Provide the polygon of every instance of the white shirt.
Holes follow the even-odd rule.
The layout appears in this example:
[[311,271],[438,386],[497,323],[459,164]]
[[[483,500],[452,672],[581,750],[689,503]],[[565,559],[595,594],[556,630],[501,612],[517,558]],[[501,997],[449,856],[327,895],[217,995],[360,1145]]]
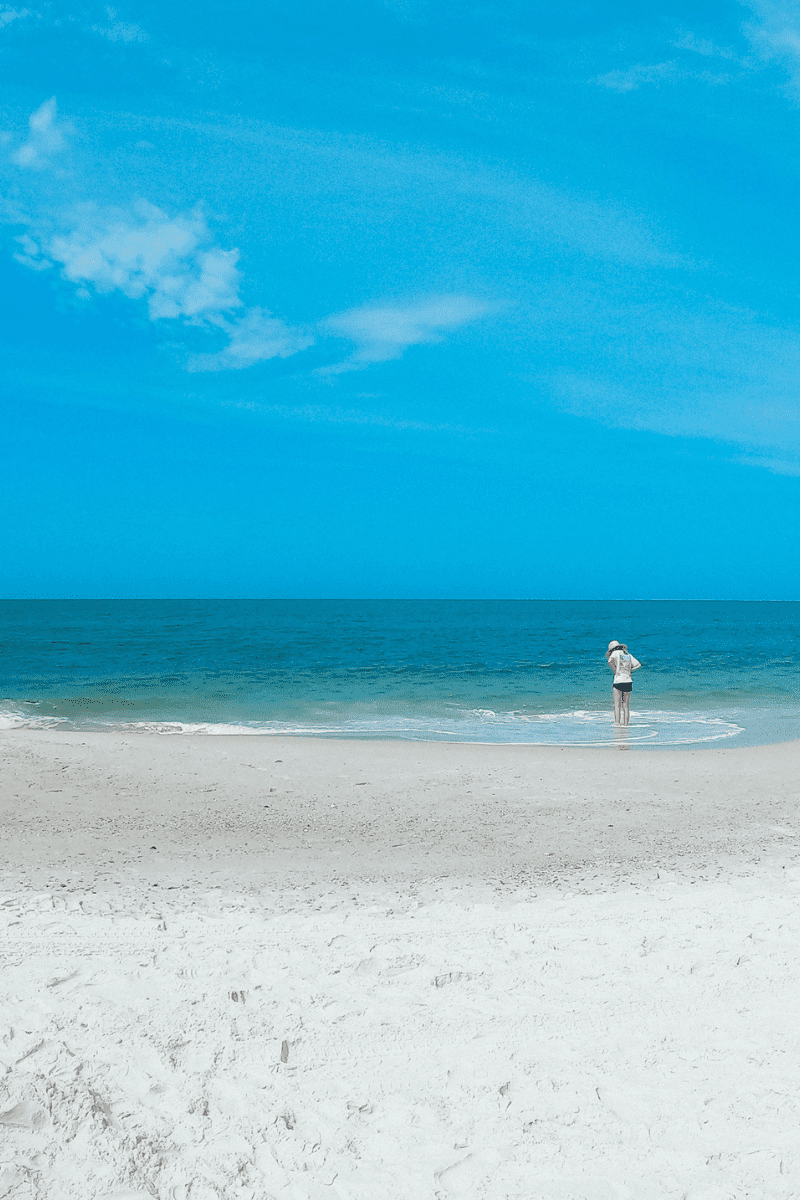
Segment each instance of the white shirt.
[[615,650],[609,657],[609,666],[614,669],[614,683],[632,683],[632,671],[641,667],[642,664],[634,657],[630,653],[626,653],[621,650]]

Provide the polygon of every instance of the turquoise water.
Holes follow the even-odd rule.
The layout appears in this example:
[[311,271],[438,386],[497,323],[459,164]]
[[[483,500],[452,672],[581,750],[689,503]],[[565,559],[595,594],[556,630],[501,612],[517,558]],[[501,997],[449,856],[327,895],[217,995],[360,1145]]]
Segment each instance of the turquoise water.
[[636,747],[761,744],[800,737],[800,603],[680,602],[412,601],[119,601],[0,601],[0,729],[25,726],[191,733],[289,734],[570,745],[618,744],[611,714],[611,677],[603,656],[610,638],[622,638],[644,665],[635,675],[628,743]]

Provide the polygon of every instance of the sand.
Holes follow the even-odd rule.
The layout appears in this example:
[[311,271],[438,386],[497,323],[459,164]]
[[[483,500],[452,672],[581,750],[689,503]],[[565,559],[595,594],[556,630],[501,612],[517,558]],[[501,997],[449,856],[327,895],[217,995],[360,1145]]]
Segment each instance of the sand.
[[714,1200],[800,1196],[800,965],[800,828],[797,824],[799,744],[743,749],[655,752],[219,737],[58,733],[25,730],[2,734],[2,867],[0,889],[0,1197],[297,1200],[480,1200]]

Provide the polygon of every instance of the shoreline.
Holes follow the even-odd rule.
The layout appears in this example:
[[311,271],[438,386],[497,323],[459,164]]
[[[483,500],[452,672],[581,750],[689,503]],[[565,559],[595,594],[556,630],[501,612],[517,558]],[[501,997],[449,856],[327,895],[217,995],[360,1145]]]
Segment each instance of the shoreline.
[[140,735],[199,737],[297,738],[330,741],[366,741],[486,746],[513,745],[532,748],[660,750],[672,752],[705,747],[746,747],[776,745],[800,739],[800,705],[776,702],[758,705],[743,701],[710,707],[634,708],[629,726],[615,726],[609,708],[571,708],[532,714],[514,711],[475,710],[456,719],[446,713],[362,715],[344,714],[321,723],[312,719],[221,717],[143,716],[138,721],[128,713],[108,717],[37,712],[38,702],[28,701],[7,707],[0,714],[0,733],[46,733]]

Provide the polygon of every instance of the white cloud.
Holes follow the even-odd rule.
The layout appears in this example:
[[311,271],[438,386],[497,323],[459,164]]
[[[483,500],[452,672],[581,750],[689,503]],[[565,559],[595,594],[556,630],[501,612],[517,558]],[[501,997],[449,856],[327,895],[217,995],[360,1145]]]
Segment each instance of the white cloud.
[[290,356],[313,344],[314,338],[303,330],[294,330],[259,307],[245,309],[240,294],[239,251],[219,248],[201,207],[172,216],[142,199],[125,207],[105,206],[87,202],[26,216],[17,212],[12,219],[27,225],[27,231],[16,238],[19,249],[14,256],[23,266],[39,271],[58,268],[63,279],[76,286],[76,294],[81,298],[118,292],[132,300],[145,300],[152,321],[175,320],[224,332],[229,343],[217,353],[193,355],[186,363],[190,371],[241,369],[272,358]]
[[404,303],[374,304],[348,310],[330,317],[319,324],[323,332],[348,339],[356,344],[356,350],[346,362],[324,370],[330,372],[350,370],[370,364],[399,358],[408,346],[440,342],[444,333],[486,314],[494,307],[486,302],[467,295],[443,295]]
[[676,79],[679,73],[678,66],[674,61],[655,64],[639,64],[623,71],[612,71],[595,78],[593,82],[610,89],[623,93],[638,89],[644,83],[657,83]]
[[56,98],[52,97],[40,106],[29,118],[29,133],[27,141],[11,155],[12,162],[19,166],[35,169],[41,169],[49,166],[53,158],[66,148],[69,135],[72,133],[72,125],[58,119]]
[[229,337],[228,345],[219,353],[194,355],[189,360],[188,369],[192,371],[215,371],[246,368],[268,359],[289,357],[311,346],[315,338],[304,331],[293,329],[261,308],[251,308],[235,322],[223,320],[219,323]]
[[34,222],[22,244],[24,253],[16,257],[26,265],[59,264],[64,279],[105,294],[118,290],[131,299],[146,298],[150,319],[181,318],[192,320],[211,320],[243,304],[238,295],[239,273],[237,268],[238,250],[225,251],[216,246],[201,210],[197,209],[173,218],[145,201],[137,201],[126,209],[104,208],[87,202],[61,214],[55,229],[37,229]]

